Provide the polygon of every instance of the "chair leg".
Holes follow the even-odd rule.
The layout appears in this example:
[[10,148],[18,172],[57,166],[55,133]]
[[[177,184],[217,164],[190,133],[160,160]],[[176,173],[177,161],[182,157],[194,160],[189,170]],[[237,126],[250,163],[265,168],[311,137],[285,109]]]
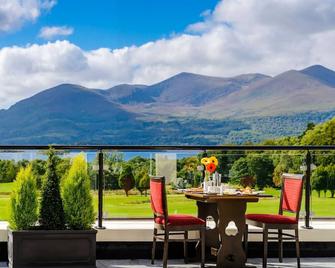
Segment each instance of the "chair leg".
[[244,248],[246,256],[247,259],[248,251],[248,224],[246,224],[245,229],[244,236],[244,240],[243,238],[244,242]]
[[261,267],[266,268],[267,266],[267,261],[268,245],[268,230],[269,229],[265,228],[263,230],[263,243],[264,247],[263,258],[263,266]]
[[283,261],[283,246],[282,231],[280,228],[278,231],[278,238],[279,254],[279,262],[282,263]]
[[169,235],[169,231],[166,231],[165,229],[164,242],[163,258],[163,268],[167,268],[167,263],[168,253],[168,249]]
[[201,268],[204,268],[205,266],[205,231],[206,231],[205,227],[200,230],[201,247]]
[[156,245],[156,240],[157,230],[158,229],[154,228],[153,236],[153,240],[152,253],[152,257],[151,264],[154,264],[155,259]]
[[188,262],[188,256],[187,243],[188,235],[188,231],[185,231],[184,234],[184,263],[187,264]]
[[297,263],[297,267],[300,268],[300,253],[299,238],[299,230],[297,229],[295,229],[295,233],[296,247]]

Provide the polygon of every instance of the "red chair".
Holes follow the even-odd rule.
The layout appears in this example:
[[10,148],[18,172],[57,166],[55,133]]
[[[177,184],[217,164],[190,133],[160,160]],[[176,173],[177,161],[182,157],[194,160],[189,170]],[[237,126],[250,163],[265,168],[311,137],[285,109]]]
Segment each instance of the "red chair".
[[[187,264],[187,242],[192,242],[196,241],[201,244],[201,267],[204,267],[205,259],[205,236],[206,224],[204,220],[190,215],[168,215],[167,202],[165,187],[165,177],[150,177],[151,206],[154,214],[154,228],[153,237],[152,260],[152,264],[154,264],[156,247],[156,240],[164,240],[163,263],[163,267],[167,268],[168,248],[168,243],[174,241],[184,241],[184,259]],[[200,239],[188,239],[188,231],[200,231]],[[170,239],[169,235],[183,235],[183,239]]]
[[[279,246],[279,262],[282,262],[283,258],[283,240],[295,240],[296,244],[297,266],[300,268],[300,254],[298,225],[299,215],[301,204],[303,188],[303,175],[291,174],[282,174],[282,188],[279,209],[279,213],[274,215],[268,214],[246,214],[246,230],[244,239],[246,252],[247,251],[248,233],[263,234],[264,251],[263,260],[263,267],[267,268],[267,252],[268,240],[278,240]],[[263,232],[248,232],[248,225],[251,225],[263,228]],[[295,217],[283,215],[283,212],[295,213]],[[294,230],[296,234],[283,233],[283,230]],[[268,232],[272,229],[278,230],[278,232]],[[274,234],[277,236],[271,237],[267,236],[270,234]]]

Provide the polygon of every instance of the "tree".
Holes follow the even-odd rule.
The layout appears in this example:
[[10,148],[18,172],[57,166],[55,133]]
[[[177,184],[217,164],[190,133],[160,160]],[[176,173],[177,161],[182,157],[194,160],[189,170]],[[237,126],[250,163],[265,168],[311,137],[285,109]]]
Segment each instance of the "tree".
[[[321,124],[316,125],[313,129],[307,131],[305,135],[302,137],[301,142],[302,145],[335,145],[335,117]],[[335,161],[335,151],[318,151],[318,153],[314,155],[314,163],[317,165],[321,165],[325,166],[332,165]]]
[[142,175],[142,177],[139,182],[139,187],[137,188],[141,189],[141,195],[144,190],[145,196],[147,196],[147,191],[150,187],[150,177],[148,173],[147,172],[143,172]]
[[46,176],[42,190],[41,196],[40,217],[40,223],[43,229],[48,230],[61,230],[65,228],[65,218],[61,196],[60,191],[60,181],[59,177],[57,173],[57,160],[54,149],[50,148],[48,152],[48,156]]
[[301,139],[309,130],[313,130],[315,127],[315,123],[311,122],[309,122],[308,121],[307,126],[305,130],[299,137]]
[[40,189],[42,188],[43,183],[43,179],[45,175],[46,171],[46,161],[39,159],[35,159],[31,161],[32,171],[33,172],[36,179],[37,188]]
[[38,205],[38,201],[37,190],[34,176],[30,165],[25,168],[21,168],[17,175],[16,180],[14,186],[14,190],[11,197],[11,208],[10,225],[12,229],[17,230],[27,230],[34,226],[38,219],[38,213],[37,215]]
[[11,182],[13,182],[15,179],[17,172],[16,165],[15,167],[15,162],[11,160],[0,160],[0,183]]
[[56,171],[59,178],[62,179],[66,177],[71,165],[71,159],[69,158],[60,158],[59,156],[55,156],[56,162]]
[[150,160],[146,158],[144,158],[140,156],[137,156],[128,161],[128,165],[132,166],[131,167],[135,182],[135,186],[142,196],[143,192],[145,192],[145,194],[148,188],[148,183],[147,179],[149,178],[150,168]]
[[331,193],[331,197],[334,198],[335,192],[335,164],[331,165],[330,165],[325,168],[327,173],[327,188]]
[[178,169],[177,177],[182,178],[187,181],[188,184],[192,186],[198,186],[199,182],[198,177],[199,179],[197,167],[200,165],[200,162],[196,156],[191,156],[193,157],[187,157],[177,160],[177,171]]
[[120,175],[116,173],[110,168],[109,169],[105,171],[104,176],[105,182],[104,186],[106,190],[115,190],[120,189],[119,182],[119,177]]
[[248,164],[250,172],[251,170],[251,175],[255,177],[257,188],[262,189],[266,186],[273,186],[272,177],[274,169],[274,168],[272,160],[266,155],[262,155],[258,156],[248,155],[247,160],[248,158]]
[[105,182],[105,189],[112,190],[120,189],[119,182],[120,173],[122,168],[122,164],[124,163],[124,157],[122,153],[113,152],[113,153],[108,154],[104,154],[104,162],[108,167],[104,174]]
[[64,207],[65,216],[67,224],[70,229],[78,230],[82,230],[91,229],[92,224],[94,223],[95,217],[92,197],[90,193],[90,179],[87,170],[87,164],[85,158],[83,154],[80,154],[74,158],[71,166],[67,176],[64,181],[62,192]]
[[[206,154],[213,156],[215,156],[218,160],[219,164],[217,168],[217,172],[221,174],[222,174],[223,178],[228,178],[229,176],[230,171],[234,163],[239,159],[246,156],[244,151],[210,151]],[[199,161],[200,163],[200,158]]]
[[286,173],[286,167],[283,163],[279,163],[275,168],[273,174],[273,182],[276,187],[277,187],[281,186],[282,182],[282,175],[285,171]]
[[322,192],[323,190],[326,195],[327,187],[327,178],[328,176],[327,171],[324,166],[319,166],[313,171],[311,179],[312,183],[312,189],[317,191],[319,197],[320,197],[321,190]]
[[249,166],[248,159],[245,157],[241,157],[243,158],[239,158],[237,161],[236,160],[232,166],[231,171],[230,169],[231,182],[236,184],[240,184],[241,180],[241,178],[245,177],[252,176],[252,172],[249,168]]
[[[277,164],[275,164],[275,168],[273,174],[273,178],[272,180],[275,186],[279,187],[281,185],[282,179],[282,174],[286,172],[291,173],[297,173],[301,172],[299,170],[302,160],[300,155],[291,155],[290,152],[282,152],[279,157],[275,161],[273,156],[272,157],[273,163],[277,162]],[[276,158],[277,156],[278,155],[274,155]]]
[[120,188],[124,189],[126,196],[128,196],[128,192],[135,186],[135,182],[131,166],[128,164],[126,163],[122,165],[122,168],[121,173],[119,179],[119,184]]
[[18,170],[19,169],[23,168],[21,167],[25,168],[30,164],[29,160],[25,159],[21,159],[23,160],[19,160],[17,163]]

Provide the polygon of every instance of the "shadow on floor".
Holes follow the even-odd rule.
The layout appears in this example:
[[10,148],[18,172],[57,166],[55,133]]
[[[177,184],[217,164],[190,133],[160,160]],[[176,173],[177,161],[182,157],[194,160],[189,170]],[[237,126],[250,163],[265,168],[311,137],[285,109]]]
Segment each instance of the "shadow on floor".
[[[128,268],[132,267],[141,268],[158,268],[162,267],[162,261],[156,261],[155,265],[151,265],[150,260],[97,260],[97,268]],[[335,268],[335,258],[303,258],[301,265],[304,268]],[[290,258],[288,259],[284,259],[284,263],[278,263],[278,259],[268,259],[268,268],[291,268],[296,267],[296,259]],[[201,264],[197,263],[184,264],[182,260],[168,260],[168,268],[199,268]],[[261,268],[262,259],[251,259],[247,262],[254,267]],[[206,267],[215,267],[215,264],[207,264]]]
[[[146,259],[140,260],[97,260],[97,268],[128,268],[132,267],[141,268],[161,268],[163,263],[159,260],[155,262],[155,265],[151,265],[150,260]],[[304,268],[335,268],[335,258],[303,258],[301,265]],[[289,258],[285,259],[283,263],[278,263],[278,259],[268,259],[268,268],[296,268],[296,259]],[[168,261],[168,268],[199,268],[201,264],[197,263],[184,264],[182,260],[175,260],[173,259]],[[261,268],[262,259],[249,259],[247,263],[253,266],[251,267]],[[2,262],[0,265],[1,268],[7,268],[6,263]],[[210,268],[215,267],[215,264],[206,264],[206,267]]]

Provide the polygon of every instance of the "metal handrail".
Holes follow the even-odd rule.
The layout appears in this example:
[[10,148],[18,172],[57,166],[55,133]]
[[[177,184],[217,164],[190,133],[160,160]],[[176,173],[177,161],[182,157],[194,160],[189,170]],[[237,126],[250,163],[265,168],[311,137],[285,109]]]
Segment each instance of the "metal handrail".
[[238,150],[244,151],[246,150],[265,151],[270,150],[283,151],[287,150],[302,151],[311,150],[309,151],[318,150],[335,150],[335,145],[296,145],[292,146],[290,145],[286,146],[276,145],[55,145],[51,144],[49,145],[0,145],[0,150],[45,150],[51,147],[57,150],[94,150],[98,151],[103,150],[133,150],[137,151],[156,150],[219,150],[227,151]]

